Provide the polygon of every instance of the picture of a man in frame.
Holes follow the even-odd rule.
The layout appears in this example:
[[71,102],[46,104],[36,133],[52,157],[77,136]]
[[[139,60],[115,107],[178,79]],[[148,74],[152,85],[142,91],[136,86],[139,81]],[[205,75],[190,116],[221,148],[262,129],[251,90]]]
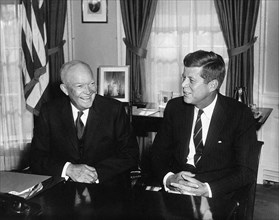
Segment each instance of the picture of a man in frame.
[[101,13],[101,8],[102,10],[101,5],[101,0],[90,0],[88,3],[88,14],[95,13]]

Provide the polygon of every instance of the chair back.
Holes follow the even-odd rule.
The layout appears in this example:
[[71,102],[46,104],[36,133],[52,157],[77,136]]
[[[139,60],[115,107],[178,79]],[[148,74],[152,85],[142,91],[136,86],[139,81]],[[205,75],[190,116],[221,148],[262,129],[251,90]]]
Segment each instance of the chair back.
[[[235,198],[236,203],[233,211],[229,218],[231,220],[253,220],[254,207],[255,203],[255,198],[257,182],[257,174],[256,177],[253,183],[246,186],[241,189],[237,194]],[[257,144],[254,149],[251,156],[252,160],[252,165],[258,173],[259,162],[261,150],[263,143],[262,141],[257,141]]]

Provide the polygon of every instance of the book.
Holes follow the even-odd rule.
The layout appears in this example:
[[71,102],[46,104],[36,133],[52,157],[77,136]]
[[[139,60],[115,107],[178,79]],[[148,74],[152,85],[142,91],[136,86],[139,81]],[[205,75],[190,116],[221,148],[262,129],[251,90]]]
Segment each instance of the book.
[[5,193],[7,193],[22,197],[22,198],[29,199],[43,189],[43,181],[45,181],[51,178],[51,176],[29,174],[14,172],[0,171],[0,192]]

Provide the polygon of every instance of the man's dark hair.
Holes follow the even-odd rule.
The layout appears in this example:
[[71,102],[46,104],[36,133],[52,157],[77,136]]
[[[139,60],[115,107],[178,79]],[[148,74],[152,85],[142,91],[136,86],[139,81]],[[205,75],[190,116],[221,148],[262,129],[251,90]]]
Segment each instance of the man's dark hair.
[[209,83],[211,81],[215,79],[218,81],[218,88],[216,89],[219,89],[223,82],[225,75],[225,64],[223,58],[219,55],[211,51],[210,52],[201,50],[199,50],[192,53],[187,54],[184,59],[183,62],[185,67],[202,67],[202,71],[200,76],[205,79],[205,83]]

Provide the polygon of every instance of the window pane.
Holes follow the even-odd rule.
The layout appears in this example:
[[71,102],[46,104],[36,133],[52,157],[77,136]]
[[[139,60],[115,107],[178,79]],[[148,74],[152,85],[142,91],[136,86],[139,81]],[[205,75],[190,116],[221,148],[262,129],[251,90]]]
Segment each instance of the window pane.
[[185,1],[175,0],[159,0],[157,6],[156,12],[152,28],[151,35],[148,46],[148,52],[146,60],[146,76],[147,88],[148,93],[145,101],[156,102],[157,96],[160,90],[169,90],[179,94],[181,93],[181,75],[183,68],[183,60],[185,55],[189,53],[200,49],[205,50],[213,51],[223,56],[224,60],[227,60],[227,51],[220,28],[217,15],[215,9],[213,0],[189,0]]

